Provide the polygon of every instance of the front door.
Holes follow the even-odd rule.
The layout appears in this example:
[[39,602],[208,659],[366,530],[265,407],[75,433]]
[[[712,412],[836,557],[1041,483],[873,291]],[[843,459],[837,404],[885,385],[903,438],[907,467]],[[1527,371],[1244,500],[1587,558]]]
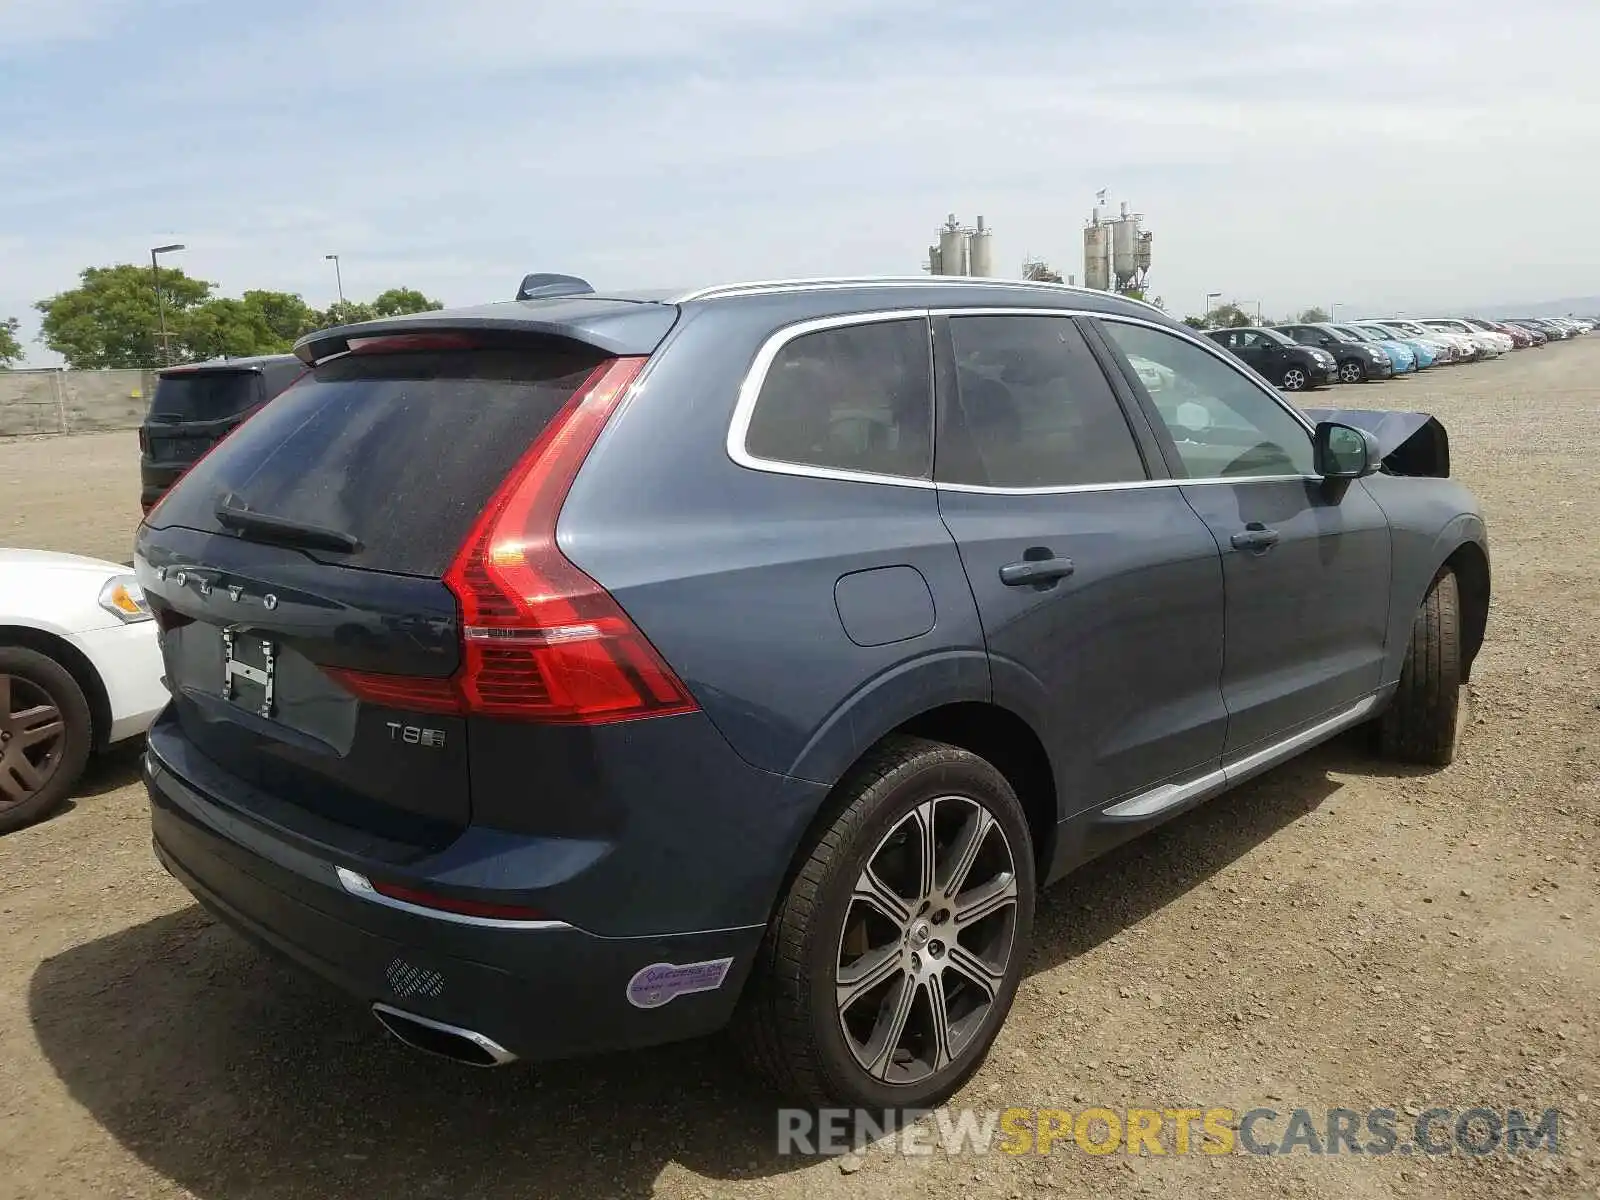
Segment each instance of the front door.
[[1133,425],[1075,321],[1062,315],[953,315],[936,335],[941,411],[936,467],[940,512],[956,542],[984,625],[996,702],[1026,717],[1041,733],[1052,762],[1064,817],[1218,765],[1227,720],[1220,689],[1223,635],[1222,572],[1214,540],[1176,486],[1151,486],[1150,473],[1169,474],[1151,430],[1135,406]]
[[1372,694],[1379,685],[1388,619],[1390,548],[1387,519],[1361,482],[1323,481],[1313,470],[1311,427],[1280,400],[1218,355],[1175,333],[1107,319],[1099,326],[1124,354],[1161,364],[1161,387],[1150,388],[1151,371],[1133,372],[1168,451],[1187,480],[1181,494],[1212,531],[1222,558],[1226,598],[1226,647],[1222,689],[1229,715],[1225,757],[1229,758],[1349,708]]

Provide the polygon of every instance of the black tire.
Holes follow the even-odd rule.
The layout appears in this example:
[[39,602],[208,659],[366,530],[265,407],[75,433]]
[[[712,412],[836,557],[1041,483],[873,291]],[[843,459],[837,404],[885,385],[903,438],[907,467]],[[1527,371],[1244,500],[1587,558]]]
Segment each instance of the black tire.
[[1280,385],[1285,391],[1296,392],[1304,391],[1311,386],[1311,378],[1308,368],[1294,364],[1285,367],[1281,378]]
[[[1033,848],[1025,814],[1010,784],[988,762],[962,749],[921,739],[897,736],[879,745],[839,784],[810,854],[800,865],[770,923],[734,1022],[734,1033],[752,1067],[780,1092],[802,1102],[892,1111],[931,1108],[950,1096],[978,1069],[1010,1009],[1028,952],[1035,895]],[[910,1075],[926,1068],[926,1078],[892,1081],[876,1077],[861,1065],[837,997],[839,975],[847,969],[845,941],[860,902],[853,896],[867,865],[897,851],[892,838],[918,813],[954,801],[958,815],[979,807],[992,818],[1011,860],[1016,895],[1009,949],[998,985],[979,1019],[966,1018],[970,1029],[944,1067],[936,1069],[901,1050],[901,1040],[886,1043],[883,1072]],[[904,937],[885,924],[888,951],[863,950],[857,964],[877,953],[892,952],[915,964],[913,944],[956,963],[955,947],[971,954],[953,923],[939,926],[951,947],[927,941],[929,921],[950,920],[953,907],[929,912],[927,921],[914,917]],[[919,990],[910,972],[896,968],[876,1000],[870,989],[850,1012],[885,1015],[885,1001],[902,986],[910,989],[911,1006],[932,1005],[932,991]],[[953,1033],[951,992],[940,975],[936,984],[947,1033]],[[958,1001],[968,997],[963,980],[971,977],[957,972],[953,986]],[[1010,917],[998,915],[981,919],[969,929]],[[1001,843],[988,840],[986,856]]]
[[1445,567],[1434,580],[1415,616],[1397,693],[1378,722],[1379,750],[1388,758],[1440,767],[1451,764],[1457,751],[1465,708],[1462,702],[1462,659],[1459,585],[1454,572]]
[[[0,646],[0,833],[12,831],[41,819],[57,806],[77,782],[87,762],[92,744],[92,720],[87,700],[73,676],[54,659],[25,647]],[[55,709],[55,717],[34,716],[25,724],[17,718],[23,712],[37,713],[44,707]],[[58,731],[44,737],[53,726]]]
[[1365,383],[1368,379],[1368,372],[1367,365],[1358,359],[1346,359],[1339,364],[1339,378],[1341,383]]

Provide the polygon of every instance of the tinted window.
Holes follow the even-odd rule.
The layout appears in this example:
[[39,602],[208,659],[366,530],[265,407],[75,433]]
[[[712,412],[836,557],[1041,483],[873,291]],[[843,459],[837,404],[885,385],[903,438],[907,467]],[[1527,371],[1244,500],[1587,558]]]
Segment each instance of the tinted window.
[[747,452],[761,459],[867,473],[926,478],[932,473],[932,395],[929,336],[926,321],[914,319],[845,326],[802,335],[783,346],[769,368],[744,441]]
[[1290,328],[1284,331],[1295,341],[1302,344],[1315,345],[1321,345],[1328,335],[1313,328],[1300,326]]
[[187,475],[158,512],[159,523],[216,531],[215,506],[227,492],[255,512],[341,531],[358,539],[362,547],[350,555],[315,552],[347,564],[406,574],[441,576],[489,499],[528,446],[603,357],[597,352],[564,342],[551,350],[487,350],[342,357],[322,366],[257,413]]
[[150,418],[159,421],[212,421],[236,415],[253,405],[260,397],[260,379],[255,372],[225,371],[204,371],[163,376],[158,379],[150,410]]
[[950,322],[956,363],[958,417],[969,449],[963,453],[954,432],[949,456],[941,439],[940,480],[1003,487],[1042,487],[1122,482],[1146,479],[1145,467],[1122,409],[1076,326],[1069,318],[1020,316],[955,317]]
[[[1271,396],[1222,359],[1176,335],[1149,328],[1108,321],[1101,325],[1128,357],[1177,446],[1177,451],[1190,478],[1292,475],[1313,474],[1312,444],[1308,430]],[[1159,372],[1138,369],[1141,361],[1158,365]]]

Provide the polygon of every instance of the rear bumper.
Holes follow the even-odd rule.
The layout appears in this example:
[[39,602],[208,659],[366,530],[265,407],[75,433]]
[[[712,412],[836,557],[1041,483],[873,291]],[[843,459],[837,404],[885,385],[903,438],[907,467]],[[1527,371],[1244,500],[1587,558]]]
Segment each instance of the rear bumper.
[[[146,753],[143,773],[151,805],[154,850],[162,863],[211,913],[240,933],[324,978],[367,1005],[380,1004],[487,1036],[518,1058],[537,1060],[609,1051],[702,1036],[727,1024],[764,929],[759,926],[655,936],[604,937],[558,921],[507,923],[437,913],[360,894],[341,881],[338,863],[283,838],[220,798],[207,796],[178,776],[152,749]],[[639,978],[641,972],[663,964],[697,971],[666,974],[668,997]]]

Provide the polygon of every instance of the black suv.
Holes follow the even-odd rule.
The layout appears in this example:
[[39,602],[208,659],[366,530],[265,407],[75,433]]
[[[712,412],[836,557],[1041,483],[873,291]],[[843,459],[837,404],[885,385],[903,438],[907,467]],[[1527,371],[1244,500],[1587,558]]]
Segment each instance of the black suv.
[[161,372],[144,422],[139,431],[142,510],[148,512],[186,471],[218,441],[263,404],[282,391],[303,374],[306,368],[292,353],[171,367]]
[[1263,328],[1221,328],[1204,331],[1205,335],[1227,349],[1267,379],[1287,391],[1296,392],[1339,382],[1339,365],[1332,355],[1319,347],[1303,346],[1276,330]]

